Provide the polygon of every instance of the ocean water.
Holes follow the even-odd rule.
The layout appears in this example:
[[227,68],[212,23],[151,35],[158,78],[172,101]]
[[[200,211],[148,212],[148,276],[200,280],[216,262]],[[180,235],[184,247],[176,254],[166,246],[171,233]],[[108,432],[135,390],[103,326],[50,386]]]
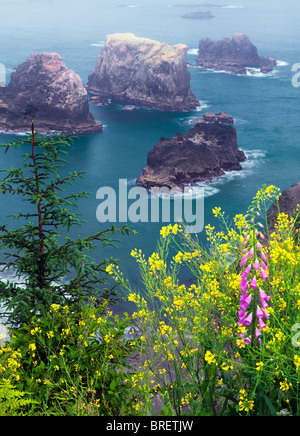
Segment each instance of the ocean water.
[[[175,7],[176,4],[190,4],[191,0],[128,0],[132,3],[125,4],[126,0],[0,0],[1,15],[0,36],[0,62],[6,66],[8,82],[10,72],[33,52],[48,51],[59,53],[68,67],[80,75],[85,86],[107,34],[129,32],[171,44],[184,43],[188,45],[187,63],[193,64],[197,55],[197,49],[200,38],[207,37],[216,40],[226,35],[231,36],[237,32],[244,32],[257,47],[261,56],[271,56],[281,62],[271,74],[263,75],[251,68],[246,76],[238,76],[222,72],[207,71],[190,65],[192,91],[201,102],[201,107],[195,112],[169,113],[141,108],[131,112],[124,110],[124,104],[116,102],[107,107],[90,106],[92,113],[104,126],[103,133],[79,138],[69,152],[68,164],[64,171],[86,171],[86,177],[73,191],[84,190],[90,192],[90,198],[81,202],[78,210],[85,222],[81,228],[72,229],[72,236],[89,234],[107,227],[96,220],[96,210],[100,200],[95,199],[99,187],[110,186],[118,191],[119,179],[127,179],[132,186],[146,164],[148,151],[159,141],[161,136],[170,137],[178,132],[187,133],[192,119],[201,116],[206,112],[226,112],[234,117],[239,146],[248,156],[241,172],[231,172],[209,184],[202,184],[205,189],[205,224],[214,223],[211,211],[214,206],[221,206],[229,218],[238,213],[245,211],[258,189],[264,184],[273,184],[284,190],[300,179],[299,169],[300,155],[300,88],[292,87],[292,65],[300,62],[299,42],[300,30],[298,22],[300,11],[300,0],[216,0],[222,7],[215,8]],[[154,251],[162,223],[137,223],[132,226],[139,233],[135,236],[120,237],[119,249],[97,249],[93,254],[98,258],[114,256],[121,260],[121,268],[136,289],[140,286],[135,261],[129,255],[133,248],[141,248],[148,256]],[[0,218],[2,222],[16,225],[7,215],[26,207],[18,198],[1,197]],[[0,165],[2,169],[21,164],[22,160],[19,151],[0,156]],[[187,20],[180,17],[185,13],[209,9],[216,17],[211,20]],[[0,144],[15,139],[14,135],[0,134]],[[199,239],[205,239],[202,232]]]

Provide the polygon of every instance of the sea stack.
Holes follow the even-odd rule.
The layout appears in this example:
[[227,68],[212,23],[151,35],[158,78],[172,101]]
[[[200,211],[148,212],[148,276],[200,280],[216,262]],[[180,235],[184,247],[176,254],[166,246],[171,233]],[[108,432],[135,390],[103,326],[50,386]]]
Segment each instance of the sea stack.
[[89,93],[95,96],[111,98],[128,103],[160,110],[173,111],[185,111],[194,110],[200,103],[190,90],[190,74],[187,67],[186,58],[188,47],[182,44],[172,46],[149,39],[137,37],[129,32],[124,34],[115,34],[107,36],[105,45],[99,54],[94,71],[89,77],[87,88]]
[[237,171],[242,170],[241,164],[246,158],[244,152],[238,149],[237,136],[236,131],[232,125],[233,118],[224,113],[218,114],[208,114],[198,120],[194,127],[185,134],[178,133],[172,138],[162,138],[148,154],[147,165],[136,182],[136,184],[150,190],[153,187],[166,187],[170,189],[177,189],[183,191],[185,185],[200,182],[210,182],[214,177],[218,177],[224,175],[226,171]]
[[66,134],[90,134],[102,131],[102,125],[94,119],[89,110],[88,95],[79,77],[75,72],[68,70],[58,53],[52,53],[44,52],[33,54],[12,73],[10,82],[7,87],[0,88],[0,130],[8,132],[19,132],[30,131],[32,119],[40,133],[50,134],[54,131]]
[[227,71],[236,74],[247,74],[247,68],[260,68],[262,73],[267,73],[273,70],[276,65],[276,60],[269,57],[260,57],[258,54],[257,48],[252,44],[247,36],[243,33],[235,33],[232,38],[226,36],[222,40],[215,42],[212,41],[208,38],[201,39],[199,43],[199,50],[198,57],[195,64],[207,69],[211,69],[219,71]]

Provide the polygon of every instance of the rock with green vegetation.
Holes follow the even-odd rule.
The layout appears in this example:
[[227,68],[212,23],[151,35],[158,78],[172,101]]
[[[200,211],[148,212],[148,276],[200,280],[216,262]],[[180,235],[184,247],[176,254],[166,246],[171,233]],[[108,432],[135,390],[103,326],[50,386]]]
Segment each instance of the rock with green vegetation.
[[142,106],[169,111],[183,111],[195,109],[200,103],[190,90],[190,74],[187,67],[186,58],[188,47],[182,44],[172,46],[149,39],[137,37],[130,33],[108,35],[105,44],[98,57],[95,69],[89,77],[87,88],[91,94],[102,97],[108,97]]

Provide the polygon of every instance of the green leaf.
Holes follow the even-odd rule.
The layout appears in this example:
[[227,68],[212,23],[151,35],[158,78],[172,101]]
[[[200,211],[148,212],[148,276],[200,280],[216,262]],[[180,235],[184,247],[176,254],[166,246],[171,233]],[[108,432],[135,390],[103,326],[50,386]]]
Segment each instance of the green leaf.
[[110,390],[112,391],[116,388],[117,384],[115,380],[111,380],[113,381],[110,383]]
[[272,416],[276,416],[276,411],[273,406],[270,400],[267,396],[263,395],[262,396],[262,397],[265,401],[272,415]]

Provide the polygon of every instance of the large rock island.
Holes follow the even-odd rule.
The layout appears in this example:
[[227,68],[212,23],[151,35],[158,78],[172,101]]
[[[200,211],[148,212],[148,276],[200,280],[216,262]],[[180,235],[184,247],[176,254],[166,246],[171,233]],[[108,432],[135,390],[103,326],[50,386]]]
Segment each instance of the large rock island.
[[56,53],[48,53],[44,52],[33,54],[12,73],[10,82],[7,87],[0,88],[0,130],[8,132],[22,132],[31,130],[31,121],[34,120],[36,128],[42,133],[49,133],[56,131],[66,134],[90,134],[102,131],[102,125],[96,121],[89,110],[88,95],[86,90],[83,86],[80,77],[74,72],[67,69],[60,56]]
[[165,187],[183,190],[186,184],[193,184],[197,182],[209,182],[215,177],[224,175],[225,171],[242,170],[241,162],[246,159],[245,154],[238,149],[236,131],[232,125],[233,119],[225,113],[219,114],[207,114],[202,118],[197,119],[196,125],[185,134],[178,133],[172,138],[162,138],[148,154],[147,164],[140,177],[136,180],[137,185],[150,189],[153,187]]
[[130,33],[118,34],[108,35],[105,44],[98,57],[94,71],[89,77],[87,88],[90,94],[101,98],[106,97],[142,106],[169,111],[181,111],[192,110],[201,105],[190,89],[190,74],[187,68],[186,57],[188,46],[181,44],[172,46],[145,38],[140,38]]
[[262,73],[266,73],[272,71],[276,63],[275,59],[268,57],[260,57],[258,54],[257,48],[252,44],[247,36],[243,33],[238,33],[233,35],[232,39],[229,37],[224,37],[221,41],[214,42],[207,38],[201,39],[199,43],[199,53],[195,64],[207,69],[211,69],[219,71],[227,71],[236,74],[247,74],[247,67],[254,68],[260,68]]

